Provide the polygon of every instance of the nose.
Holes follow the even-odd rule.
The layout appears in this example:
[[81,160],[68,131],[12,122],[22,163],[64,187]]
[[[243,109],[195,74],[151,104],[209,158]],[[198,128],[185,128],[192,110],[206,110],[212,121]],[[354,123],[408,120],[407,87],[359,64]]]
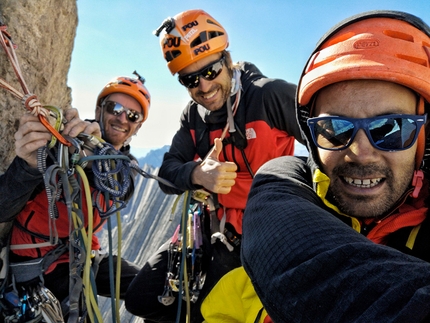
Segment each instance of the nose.
[[128,121],[127,117],[127,113],[125,111],[121,111],[123,112],[116,116],[117,118],[118,119],[123,123],[127,123]]
[[206,78],[200,77],[199,79],[199,83],[198,87],[199,91],[205,92],[210,91],[211,87],[211,82],[213,82],[205,79]]
[[377,160],[380,152],[377,148],[373,147],[366,134],[364,130],[360,129],[357,133],[351,145],[347,148],[348,152],[346,155],[346,159],[351,162],[354,162],[360,164],[364,164],[374,162]]

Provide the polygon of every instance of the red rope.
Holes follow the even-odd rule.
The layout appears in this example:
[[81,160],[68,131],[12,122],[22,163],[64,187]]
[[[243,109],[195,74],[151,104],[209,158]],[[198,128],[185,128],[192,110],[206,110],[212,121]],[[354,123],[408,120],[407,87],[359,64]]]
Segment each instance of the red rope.
[[24,93],[23,94],[11,86],[4,80],[0,78],[0,87],[3,87],[13,95],[21,100],[25,108],[33,114],[38,116],[40,121],[51,133],[54,136],[64,145],[71,146],[71,143],[64,138],[50,123],[48,119],[49,111],[42,107],[35,94],[31,94],[23,78],[15,51],[16,45],[12,42],[10,34],[7,31],[7,26],[3,25],[0,25],[0,43],[9,59]]

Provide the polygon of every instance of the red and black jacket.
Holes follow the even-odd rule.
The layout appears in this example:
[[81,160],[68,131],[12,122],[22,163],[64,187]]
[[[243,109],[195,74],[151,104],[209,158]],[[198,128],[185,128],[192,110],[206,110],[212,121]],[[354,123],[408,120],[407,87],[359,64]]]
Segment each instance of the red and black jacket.
[[[16,157],[5,173],[0,176],[0,193],[2,193],[0,200],[2,207],[0,210],[0,222],[6,222],[14,220],[11,236],[11,245],[35,244],[49,241],[50,234],[49,225],[49,220],[48,201],[42,174],[38,170],[30,168],[25,161],[18,157]],[[57,228],[58,236],[62,242],[67,243],[69,239],[70,228],[68,211],[66,205],[61,200],[56,203],[58,210],[58,217],[55,222]],[[11,261],[17,262],[30,259],[42,257],[57,246],[40,247],[15,250],[11,251]],[[94,232],[100,230],[103,222],[95,206],[93,209],[93,224]],[[84,215],[84,226],[87,227],[88,213],[84,194],[82,194],[83,198],[82,203],[82,211]],[[69,257],[66,253],[48,269],[47,273],[51,271],[59,262],[67,262]],[[92,250],[97,250],[101,248],[97,237],[93,234],[92,241]],[[134,158],[129,153],[129,148],[122,153]],[[128,195],[129,197],[134,188],[132,184]],[[88,176],[91,184],[92,175],[89,171]],[[104,205],[104,201],[99,201],[99,205]],[[99,199],[103,200],[103,196]]]
[[[219,203],[226,208],[228,222],[234,226],[237,233],[241,234],[242,218],[252,180],[252,176],[246,163],[249,162],[249,166],[254,174],[267,160],[284,155],[293,155],[295,138],[302,142],[299,128],[296,121],[294,101],[296,86],[279,79],[271,79],[264,76],[252,63],[240,63],[242,90],[240,101],[234,119],[236,127],[243,135],[246,140],[240,144],[245,147],[242,154],[240,146],[233,144],[229,132],[226,136],[222,152],[219,157],[221,162],[228,161],[234,162],[238,167],[236,182],[229,194],[218,195]],[[180,128],[174,137],[169,151],[165,155],[158,175],[175,184],[181,190],[176,190],[160,183],[161,189],[168,194],[180,194],[186,190],[194,190],[202,187],[191,183],[191,174],[193,170],[212,148],[215,138],[220,138],[227,121],[227,104],[217,111],[209,111],[191,100],[182,113]]]

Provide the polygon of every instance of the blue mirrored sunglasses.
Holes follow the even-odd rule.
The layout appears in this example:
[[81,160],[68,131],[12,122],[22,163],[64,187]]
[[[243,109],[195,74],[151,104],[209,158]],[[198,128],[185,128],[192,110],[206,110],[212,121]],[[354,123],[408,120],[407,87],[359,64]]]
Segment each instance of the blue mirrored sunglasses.
[[125,112],[127,117],[127,120],[131,122],[137,123],[142,121],[144,117],[142,113],[126,108],[120,104],[116,102],[112,101],[104,101],[103,106],[109,114],[111,114],[115,116],[118,116]]
[[194,88],[198,86],[200,81],[200,77],[202,77],[206,80],[211,81],[221,74],[223,66],[225,60],[225,56],[222,56],[219,60],[208,65],[196,72],[181,76],[180,74],[178,77],[179,82],[183,85],[188,88]]
[[353,141],[359,129],[363,129],[373,147],[385,151],[396,151],[405,150],[411,147],[417,139],[421,128],[426,122],[427,114],[423,115],[392,114],[394,115],[386,115],[369,118],[350,118],[338,116],[329,116],[317,117],[308,119],[307,123],[310,128],[312,138],[316,146],[323,149],[336,151],[346,149]]

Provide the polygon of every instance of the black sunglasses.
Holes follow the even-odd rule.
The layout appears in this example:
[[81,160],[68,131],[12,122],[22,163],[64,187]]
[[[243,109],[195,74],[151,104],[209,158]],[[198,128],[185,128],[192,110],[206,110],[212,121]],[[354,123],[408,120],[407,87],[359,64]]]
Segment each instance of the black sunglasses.
[[353,141],[359,129],[363,129],[373,147],[385,151],[399,151],[408,149],[414,144],[422,127],[426,123],[427,114],[421,115],[393,114],[367,118],[358,119],[336,116],[327,116],[312,118],[308,119],[307,123],[311,131],[312,138],[316,146],[322,149],[335,151],[346,149]]
[[126,112],[126,114],[128,121],[135,123],[141,122],[142,121],[144,117],[142,113],[137,112],[137,111],[126,108],[120,104],[116,102],[112,101],[104,101],[103,106],[109,114],[116,116],[120,115],[124,112]]
[[210,64],[196,72],[181,76],[180,74],[178,77],[179,82],[183,85],[188,88],[194,88],[198,86],[200,81],[200,77],[202,77],[206,80],[211,81],[215,79],[222,71],[225,60],[225,56],[222,56],[219,60]]

